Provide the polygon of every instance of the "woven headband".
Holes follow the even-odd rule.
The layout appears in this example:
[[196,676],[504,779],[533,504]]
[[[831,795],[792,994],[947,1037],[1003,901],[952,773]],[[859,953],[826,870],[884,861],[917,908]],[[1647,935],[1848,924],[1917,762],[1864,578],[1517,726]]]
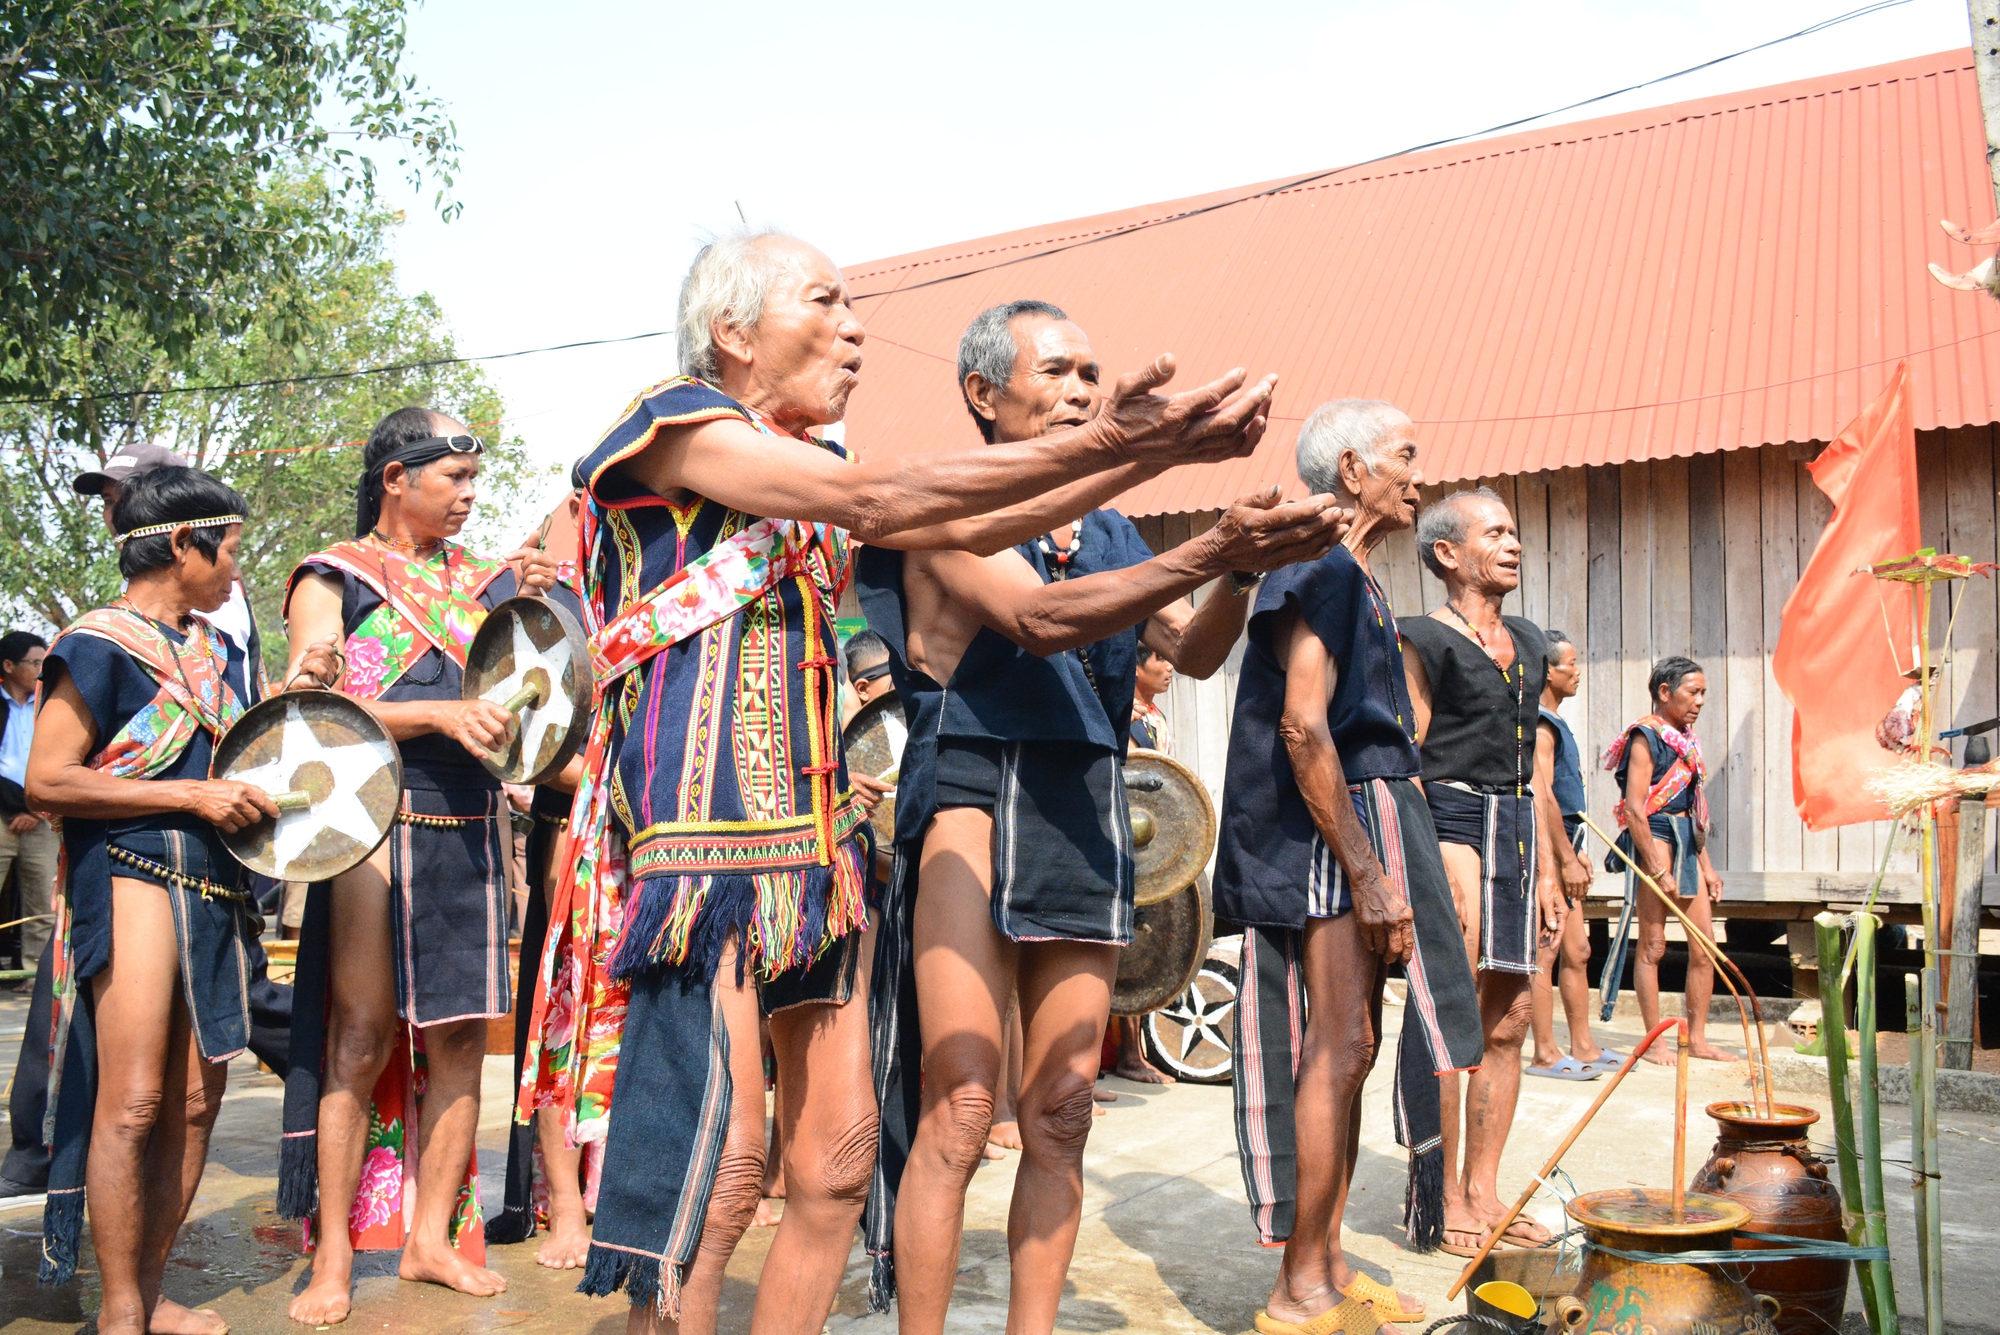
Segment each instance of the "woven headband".
[[121,547],[129,540],[172,533],[180,528],[224,527],[243,523],[245,517],[239,513],[192,520],[181,520],[145,526],[131,530],[114,538],[115,544]]

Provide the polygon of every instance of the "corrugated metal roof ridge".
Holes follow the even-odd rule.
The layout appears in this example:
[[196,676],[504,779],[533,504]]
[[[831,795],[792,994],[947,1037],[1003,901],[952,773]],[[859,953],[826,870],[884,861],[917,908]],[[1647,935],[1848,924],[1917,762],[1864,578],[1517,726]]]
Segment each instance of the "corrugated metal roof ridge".
[[[1022,228],[974,239],[973,249],[957,250],[954,242],[848,266],[849,280],[1019,250],[1069,243],[1177,219],[1203,207],[1233,197],[1249,200],[1347,184],[1355,184],[1463,165],[1530,149],[1556,147],[1669,126],[1712,115],[1774,107],[1802,99],[1867,89],[1909,78],[1931,76],[1971,68],[1969,47],[1891,62],[1857,71],[1844,71],[1682,103],[1672,103],[1549,128],[1588,131],[1546,139],[1547,131],[1530,131],[1394,157],[1398,169],[1348,177],[1375,164],[1325,169],[1330,178],[1286,186],[1286,180],[1316,172],[1296,173],[1247,186],[1223,189],[1056,222],[1045,227],[1070,229],[1052,234],[1040,228]],[[1663,111],[1676,112],[1671,116],[1623,125],[1627,119],[1654,116]],[[1484,151],[1457,158],[1443,157],[1470,147]],[[1108,220],[1151,210],[1148,215],[1114,223]],[[1938,60],[1957,60],[1959,64],[1936,66]]]

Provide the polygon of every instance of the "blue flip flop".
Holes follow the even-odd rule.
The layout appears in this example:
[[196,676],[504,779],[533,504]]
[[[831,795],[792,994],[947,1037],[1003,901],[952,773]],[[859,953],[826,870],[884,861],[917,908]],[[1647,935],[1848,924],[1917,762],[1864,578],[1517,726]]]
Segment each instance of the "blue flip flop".
[[1565,1055],[1556,1063],[1550,1066],[1528,1066],[1526,1074],[1540,1077],[1574,1081],[1586,1081],[1598,1079],[1603,1072],[1579,1061],[1572,1056]]
[[1618,1052],[1604,1047],[1599,1058],[1584,1064],[1585,1068],[1599,1074],[1618,1069],[1628,1059],[1628,1054]]

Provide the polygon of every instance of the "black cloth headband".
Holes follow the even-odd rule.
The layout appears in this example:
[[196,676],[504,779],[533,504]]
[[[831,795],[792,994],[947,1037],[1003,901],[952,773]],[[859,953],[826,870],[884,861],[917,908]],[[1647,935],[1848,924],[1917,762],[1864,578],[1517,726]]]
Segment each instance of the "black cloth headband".
[[[391,450],[374,464],[364,470],[357,483],[357,538],[365,536],[379,519],[381,488],[387,466],[392,463],[402,463],[407,470],[422,466],[461,451],[453,451],[449,437],[433,436],[408,443]],[[483,453],[483,448],[470,453]]]
[[879,663],[850,674],[850,681],[856,683],[871,681],[889,674],[891,670],[889,662],[885,660]]

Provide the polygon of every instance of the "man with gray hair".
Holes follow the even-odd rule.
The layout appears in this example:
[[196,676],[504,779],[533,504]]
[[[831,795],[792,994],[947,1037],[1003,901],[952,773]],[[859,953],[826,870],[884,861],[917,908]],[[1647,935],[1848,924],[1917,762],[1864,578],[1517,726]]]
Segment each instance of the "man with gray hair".
[[1249,623],[1229,744],[1214,883],[1216,919],[1244,930],[1238,994],[1235,1096],[1239,1154],[1252,1215],[1264,1245],[1285,1244],[1280,1273],[1256,1328],[1271,1335],[1307,1330],[1365,1335],[1378,1323],[1422,1320],[1424,1304],[1352,1268],[1343,1253],[1340,1230],[1360,1143],[1363,1086],[1376,1057],[1387,968],[1403,963],[1410,990],[1395,1064],[1396,1141],[1410,1152],[1404,1227],[1413,1250],[1435,1250],[1444,1218],[1438,1074],[1479,1064],[1482,1040],[1473,978],[1459,941],[1451,895],[1424,796],[1394,612],[1368,564],[1374,548],[1415,521],[1419,484],[1414,427],[1392,404],[1343,399],[1316,409],[1300,430],[1296,465],[1308,488],[1335,490],[1355,511],[1342,546],[1267,578]]
[[[1548,668],[1548,645],[1541,629],[1523,618],[1502,615],[1503,598],[1520,586],[1521,543],[1510,510],[1490,488],[1456,492],[1427,507],[1417,525],[1418,555],[1445,587],[1446,600],[1438,610],[1405,623],[1403,648],[1427,797],[1452,889],[1467,956],[1477,967],[1486,1056],[1480,1069],[1466,1077],[1463,1101],[1457,1072],[1442,1077],[1446,1217],[1443,1248],[1454,1255],[1473,1255],[1508,1211],[1497,1190],[1497,1168],[1517,1104],[1538,946],[1559,938],[1568,905],[1556,875],[1561,862],[1550,842],[1559,821],[1538,820],[1535,775],[1540,709]],[[1522,1217],[1508,1227],[1515,1245],[1540,1246],[1550,1238],[1546,1228]]]
[[1043,492],[1109,469],[1239,457],[1261,436],[1272,380],[1245,389],[1241,371],[1185,395],[1149,394],[1173,372],[1167,357],[1122,380],[1101,415],[1035,443],[861,461],[812,430],[839,421],[860,380],[865,334],[838,268],[816,248],[778,234],[721,237],[698,255],[681,291],[681,374],[641,393],[575,470],[585,501],[578,551],[600,688],[585,769],[558,862],[571,876],[558,890],[535,1003],[521,1109],[555,1108],[572,1143],[604,1138],[602,1183],[582,1291],[629,1296],[628,1331],[713,1332],[727,1261],[757,1208],[766,1150],[759,1014],[765,1014],[778,1069],[787,1206],[769,1250],[752,1319],[754,1330],[819,1330],[835,1299],[873,1167],[877,1111],[868,1073],[867,972],[859,946],[869,919],[867,804],[881,789],[845,769],[837,724],[834,611],[850,577],[850,537],[888,548],[1005,548],[1076,512],[1040,501]]
[[[958,1268],[966,1188],[982,1160],[1005,1069],[1003,1034],[1011,996],[1019,994],[1022,1064],[1017,1113],[1022,1153],[1012,1208],[1009,1329],[1030,1334],[1053,1330],[1082,1213],[1082,1161],[1119,950],[1133,937],[1132,839],[1122,777],[1141,642],[1198,679],[1214,674],[1238,638],[1259,573],[1320,554],[1336,540],[1340,517],[1329,496],[1280,505],[1276,487],[1230,505],[1214,529],[1158,557],[1105,500],[1159,469],[1150,465],[1108,474],[1068,491],[1060,523],[1018,546],[864,554],[859,572],[864,610],[887,644],[910,732],[897,781],[896,857],[876,959],[876,1045],[883,1146],[867,1230],[881,1303],[895,1286],[903,1335],[942,1332]],[[981,312],[961,338],[960,391],[990,450],[1049,443],[1108,412],[1086,334],[1048,302],[1016,301]],[[1211,580],[1220,581],[1197,610],[1187,595]]]

